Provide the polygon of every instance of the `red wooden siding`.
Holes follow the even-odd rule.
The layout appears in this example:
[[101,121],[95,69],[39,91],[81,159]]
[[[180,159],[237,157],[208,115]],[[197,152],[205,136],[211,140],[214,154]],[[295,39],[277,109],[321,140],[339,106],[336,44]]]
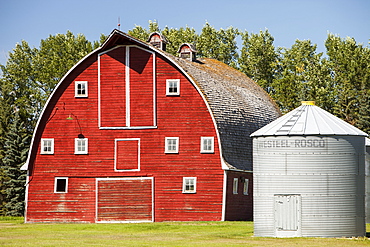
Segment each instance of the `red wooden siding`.
[[153,200],[152,195],[152,179],[142,179],[126,178],[128,179],[104,180],[98,180],[97,183],[97,222],[106,221],[152,221],[152,204]]
[[27,212],[26,218],[27,222],[54,222],[58,221],[65,222],[92,222],[92,220],[95,216],[94,210],[91,210],[90,206],[95,204],[95,178],[68,178],[68,193],[54,193],[54,176],[43,176],[43,179],[36,179],[29,184],[29,192],[28,196],[31,201],[29,201],[31,207]]
[[[253,220],[253,194],[252,196],[253,188],[253,174],[251,173],[231,171],[227,171],[227,183],[226,188],[227,194],[226,201],[225,220]],[[248,195],[243,195],[243,183],[244,179],[248,179],[249,181],[248,191]],[[238,178],[238,193],[233,195],[233,184],[234,178]]]
[[139,140],[133,139],[120,139],[116,140],[116,151],[115,169],[118,170],[124,171],[125,170],[139,170],[140,168],[140,151]]
[[101,127],[121,127],[126,126],[126,51],[125,47],[119,47],[101,55],[99,63],[100,83],[100,115]]
[[154,103],[154,86],[155,86],[153,66],[153,54],[138,48],[134,47],[130,49],[130,126],[155,126],[154,111],[155,104]]
[[[131,47],[129,52],[139,58],[130,60],[130,77],[135,79],[130,79],[130,100],[131,124],[145,126],[154,121],[152,116],[156,116],[157,128],[111,129],[99,129],[99,103],[101,127],[126,126],[126,114],[125,89],[125,47],[120,47],[100,55],[100,91],[98,82],[99,76],[98,54],[88,60],[88,64],[82,63],[67,77],[62,89],[51,101],[49,110],[43,117],[36,139],[38,147],[30,169],[30,179],[26,222],[49,221],[73,221],[96,222],[96,178],[153,177],[154,201],[153,221],[222,220],[223,181],[224,175],[221,165],[219,146],[217,135],[211,115],[203,99],[196,89],[183,74],[163,57]],[[115,140],[130,139],[140,138],[140,170],[123,172],[115,170]],[[124,149],[133,156],[118,155],[118,168],[136,168],[137,164],[134,160],[139,151],[131,146],[123,147],[121,141],[117,150]],[[74,155],[74,140],[81,132],[89,142],[88,155]],[[215,137],[214,154],[200,154],[200,140],[202,136]],[[197,192],[193,194],[182,194],[182,177],[197,177]],[[179,137],[179,154],[164,154],[165,137]],[[63,195],[54,193],[54,177],[69,177],[68,193]],[[54,138],[55,147],[53,155],[40,155],[40,138]],[[180,96],[166,96],[166,79],[180,79]],[[76,81],[88,81],[88,98],[74,98],[74,83]],[[155,92],[149,90],[153,87],[152,69],[155,62]],[[59,206],[69,209],[62,213],[55,211]],[[74,117],[73,121],[66,119],[71,113]],[[147,106],[141,105],[140,99],[144,101]],[[153,110],[150,105],[154,98]],[[149,63],[143,67],[144,60]],[[141,81],[140,76],[146,78]]]

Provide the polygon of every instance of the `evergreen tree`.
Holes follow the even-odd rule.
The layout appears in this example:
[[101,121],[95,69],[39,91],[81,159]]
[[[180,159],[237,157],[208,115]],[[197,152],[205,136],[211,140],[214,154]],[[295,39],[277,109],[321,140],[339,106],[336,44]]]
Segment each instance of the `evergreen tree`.
[[26,172],[20,170],[21,166],[26,162],[30,137],[27,130],[25,128],[23,122],[21,122],[18,113],[16,113],[5,139],[5,154],[2,160],[3,164],[1,168],[3,175],[1,183],[4,189],[3,192],[4,197],[3,214],[11,216],[22,216],[24,211],[25,188],[26,178]]

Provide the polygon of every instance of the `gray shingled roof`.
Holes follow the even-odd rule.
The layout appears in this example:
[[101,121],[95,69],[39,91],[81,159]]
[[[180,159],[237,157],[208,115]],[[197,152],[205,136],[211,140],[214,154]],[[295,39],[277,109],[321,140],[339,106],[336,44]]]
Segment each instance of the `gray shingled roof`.
[[252,140],[250,134],[276,119],[281,115],[280,111],[275,103],[265,91],[247,76],[239,71],[230,67],[225,64],[214,59],[203,58],[193,62],[177,57],[169,55],[193,80],[203,93],[210,107],[216,121],[221,141],[221,146],[224,160],[230,168],[245,170],[252,170]]

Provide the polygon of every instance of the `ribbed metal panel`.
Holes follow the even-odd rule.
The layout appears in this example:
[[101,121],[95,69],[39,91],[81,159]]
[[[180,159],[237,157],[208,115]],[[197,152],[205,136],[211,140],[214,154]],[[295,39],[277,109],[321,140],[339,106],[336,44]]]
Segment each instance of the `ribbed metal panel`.
[[[301,226],[300,231],[295,233],[301,236],[309,237],[316,236],[322,237],[365,236],[365,137],[361,136],[261,136],[253,139],[254,153],[254,210],[255,236],[271,236],[284,237],[294,233],[290,226]],[[289,196],[298,196],[301,200],[299,204],[285,202]],[[287,205],[277,209],[276,202],[280,206]]]

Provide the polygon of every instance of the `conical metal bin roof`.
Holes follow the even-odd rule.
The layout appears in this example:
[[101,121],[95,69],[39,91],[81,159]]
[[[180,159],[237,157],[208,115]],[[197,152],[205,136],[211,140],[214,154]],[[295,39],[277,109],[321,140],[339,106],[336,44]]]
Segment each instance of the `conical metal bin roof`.
[[328,112],[315,105],[311,102],[302,102],[302,105],[251,134],[251,137],[262,136],[279,136],[300,135],[304,136],[309,135],[339,135],[362,136],[368,136],[366,133],[353,126]]

